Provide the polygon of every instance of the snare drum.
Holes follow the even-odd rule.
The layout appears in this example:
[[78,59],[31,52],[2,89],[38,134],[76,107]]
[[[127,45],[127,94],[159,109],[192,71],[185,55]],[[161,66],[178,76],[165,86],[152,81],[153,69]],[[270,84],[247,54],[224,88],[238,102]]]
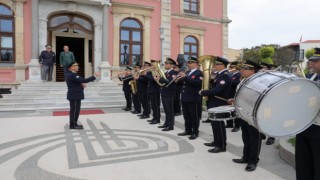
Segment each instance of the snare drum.
[[208,113],[209,117],[210,120],[221,121],[233,119],[235,119],[236,115],[235,111],[235,107],[231,106],[221,106],[217,107],[208,109]]
[[265,134],[274,137],[292,136],[304,130],[312,124],[320,108],[320,90],[319,86],[310,80],[297,77],[292,74],[290,74],[279,72],[260,72],[248,78],[240,85],[235,97],[235,106],[237,115],[258,129]]

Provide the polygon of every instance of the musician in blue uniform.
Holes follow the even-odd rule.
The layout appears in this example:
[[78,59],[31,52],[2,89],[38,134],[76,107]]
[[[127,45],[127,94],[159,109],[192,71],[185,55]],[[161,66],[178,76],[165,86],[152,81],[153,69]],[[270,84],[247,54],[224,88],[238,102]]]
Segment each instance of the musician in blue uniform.
[[[174,115],[176,116],[180,116],[182,114],[181,111],[181,99],[182,85],[177,83],[175,83],[176,87],[176,94],[174,100]],[[177,72],[178,74],[180,71],[181,65],[178,64],[173,66],[173,70]]]
[[[296,176],[297,180],[320,180],[320,120],[318,119],[315,123],[301,133],[297,134],[296,139],[295,159],[296,167]],[[309,80],[320,82],[320,48],[315,48],[314,56],[309,59],[309,62],[314,74]]]
[[[244,145],[242,158],[238,159],[233,159],[233,162],[243,164],[247,164],[245,170],[250,172],[255,170],[258,162],[259,162],[259,157],[261,146],[262,135],[259,131],[259,130],[254,127],[244,120],[243,119],[239,119],[240,126],[242,131],[242,138]],[[243,81],[256,73],[261,69],[261,66],[253,61],[247,60],[242,66],[240,71],[241,73],[241,77],[243,78],[242,82]],[[233,103],[235,99],[231,99],[230,98],[229,103]],[[242,86],[241,85],[241,81],[239,85],[238,87]]]
[[[160,109],[160,87],[158,83],[155,80],[153,76],[151,71],[148,71],[144,76],[148,81],[148,87],[147,92],[148,96],[151,106],[153,118],[150,120],[148,120],[149,124],[156,124],[160,123],[160,116],[161,118]],[[158,60],[151,60],[151,63],[156,61]],[[153,65],[152,67],[154,67]]]
[[[147,91],[148,87],[148,79],[144,77],[146,76],[140,74],[135,77],[137,80],[139,86],[138,91],[139,98],[142,104],[143,111],[141,115],[137,115],[142,117],[139,118],[141,119],[146,119],[150,117],[150,104],[148,95]],[[151,63],[145,61],[142,70],[143,68],[143,70],[151,67]]]
[[[134,109],[135,110],[131,112],[134,114],[140,114],[141,112],[141,102],[139,97],[139,93],[141,90],[141,86],[140,82],[136,80],[137,79],[133,77],[133,79],[131,81],[134,83],[136,83],[136,92],[132,92],[132,98]],[[134,74],[136,74],[141,70],[141,66],[138,60],[137,62],[134,66],[133,69],[134,67]]]
[[[201,96],[198,94],[201,89],[202,84],[203,76],[202,72],[198,69],[198,62],[197,58],[193,57],[190,57],[188,61],[188,66],[189,70],[185,73],[181,71],[178,75],[179,79],[177,79],[177,83],[181,83],[182,84],[182,88],[181,99],[183,115],[185,122],[185,131],[181,133],[178,133],[178,136],[183,136],[190,135],[189,140],[193,140],[197,138],[199,134],[199,106],[203,106],[201,104]],[[173,78],[177,78],[175,77],[173,76]]]
[[[208,100],[207,105],[208,109],[225,105],[229,105],[227,100],[229,96],[230,86],[231,80],[231,76],[228,70],[226,69],[229,62],[228,60],[222,57],[217,56],[214,69],[218,71],[217,76],[215,80],[211,85],[210,89],[208,90],[202,90],[198,93],[203,96],[208,96]],[[226,150],[226,132],[225,125],[224,121],[221,121],[213,120],[211,124],[212,126],[214,141],[210,143],[205,143],[205,145],[209,146],[214,147],[213,149],[209,149],[208,152],[213,153],[225,152]]]
[[[240,70],[240,64],[238,61],[234,61],[230,63],[229,68],[229,72],[231,73],[231,77],[230,94],[229,98],[234,98],[236,91],[236,89],[240,81],[241,74],[239,70]],[[227,120],[226,123],[226,128],[234,128],[230,131],[232,132],[236,132],[239,131],[240,128],[239,119],[237,118],[233,120]]]
[[132,103],[132,91],[130,86],[129,83],[133,78],[132,73],[132,68],[131,68],[127,66],[125,72],[126,73],[122,76],[118,76],[119,80],[123,82],[123,91],[125,96],[126,102],[126,107],[122,109],[125,111],[131,111]]
[[41,68],[41,80],[46,81],[52,81],[52,75],[54,67],[56,63],[56,56],[54,52],[52,52],[52,48],[50,45],[46,45],[46,50],[41,52],[40,56],[39,57],[39,61]]
[[167,58],[164,66],[167,71],[165,73],[166,79],[158,77],[155,77],[155,80],[160,82],[160,83],[164,84],[161,88],[161,97],[164,110],[165,114],[165,121],[163,125],[159,126],[159,128],[165,128],[161,131],[169,131],[174,129],[174,122],[175,118],[174,113],[174,100],[176,93],[176,83],[172,83],[170,84],[171,81],[173,81],[173,76],[177,75],[178,73],[177,72],[173,70],[173,67],[177,65],[176,61],[170,58]]
[[68,65],[68,70],[66,74],[66,81],[68,89],[67,94],[67,100],[68,98],[70,104],[69,127],[71,129],[83,129],[83,125],[78,125],[78,121],[81,105],[81,100],[84,99],[84,93],[83,91],[85,87],[84,83],[87,83],[96,79],[96,77],[100,76],[100,73],[95,73],[95,75],[85,79],[77,75],[77,70],[78,72],[79,67],[78,63],[74,62]]

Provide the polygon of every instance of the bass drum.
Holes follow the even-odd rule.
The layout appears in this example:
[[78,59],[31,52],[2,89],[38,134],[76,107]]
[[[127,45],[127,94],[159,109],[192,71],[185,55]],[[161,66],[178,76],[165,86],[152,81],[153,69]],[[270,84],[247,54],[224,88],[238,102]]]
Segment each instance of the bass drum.
[[297,77],[295,76],[296,75],[273,71],[275,72],[260,72],[248,78],[242,82],[235,96],[235,107],[237,116],[241,118],[258,129],[265,134],[272,137],[277,137],[292,136],[304,130],[311,125],[316,118],[320,108],[320,89],[318,85],[310,80]]

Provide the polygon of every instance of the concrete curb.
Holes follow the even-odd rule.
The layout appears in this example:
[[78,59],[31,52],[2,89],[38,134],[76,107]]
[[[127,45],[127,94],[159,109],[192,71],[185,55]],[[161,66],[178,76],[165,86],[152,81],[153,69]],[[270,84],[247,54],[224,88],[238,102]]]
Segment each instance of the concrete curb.
[[291,138],[282,138],[279,143],[280,147],[279,145],[279,150],[280,158],[286,162],[287,163],[294,167],[295,167],[295,148],[287,141]]

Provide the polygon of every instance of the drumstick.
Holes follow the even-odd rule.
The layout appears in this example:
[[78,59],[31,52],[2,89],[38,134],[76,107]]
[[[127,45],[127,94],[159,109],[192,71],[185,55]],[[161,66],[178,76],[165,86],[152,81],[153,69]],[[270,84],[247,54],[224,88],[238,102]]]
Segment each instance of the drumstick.
[[219,96],[214,96],[215,98],[228,102],[228,100]]

